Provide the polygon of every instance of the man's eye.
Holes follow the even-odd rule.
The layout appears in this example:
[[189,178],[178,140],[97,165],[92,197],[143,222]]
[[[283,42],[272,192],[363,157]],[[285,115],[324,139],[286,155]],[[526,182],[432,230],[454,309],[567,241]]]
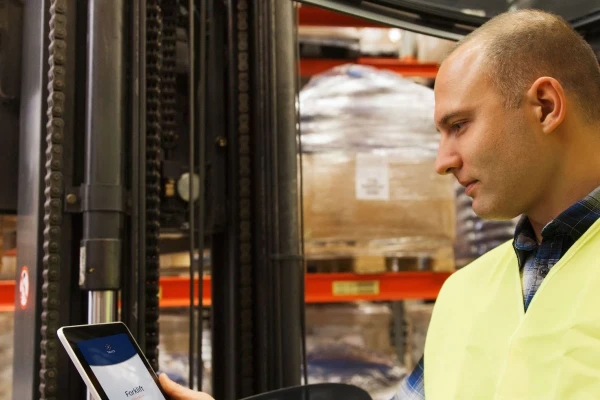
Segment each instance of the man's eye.
[[461,130],[465,124],[465,122],[458,122],[451,125],[451,130],[454,134],[455,133]]

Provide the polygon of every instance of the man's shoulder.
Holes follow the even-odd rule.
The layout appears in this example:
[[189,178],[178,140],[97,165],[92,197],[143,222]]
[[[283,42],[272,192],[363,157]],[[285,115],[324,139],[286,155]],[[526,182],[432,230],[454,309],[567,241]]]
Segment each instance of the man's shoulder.
[[474,300],[476,300],[489,293],[490,285],[496,280],[495,275],[502,274],[504,268],[511,264],[506,262],[516,257],[511,241],[503,244],[488,252],[471,263],[452,274],[444,283],[438,295],[432,318],[446,320],[455,312],[468,309]]
[[494,264],[503,259],[507,256],[512,256],[516,257],[513,246],[513,241],[512,239],[504,243],[489,251],[460,270],[463,271],[467,271],[471,273],[482,272],[479,270],[490,270],[490,264]]
[[454,287],[455,289],[462,290],[471,286],[473,279],[478,283],[484,282],[486,278],[493,276],[498,270],[500,261],[504,260],[508,257],[512,257],[516,258],[512,244],[512,239],[489,251],[472,262],[454,273],[446,280],[444,287]]

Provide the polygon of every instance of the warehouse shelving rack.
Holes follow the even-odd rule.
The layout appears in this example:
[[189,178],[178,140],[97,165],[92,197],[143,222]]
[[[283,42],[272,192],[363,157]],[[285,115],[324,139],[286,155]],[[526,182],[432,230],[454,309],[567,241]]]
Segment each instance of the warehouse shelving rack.
[[[352,63],[390,70],[408,77],[435,78],[439,66],[435,63],[425,63],[417,61],[413,59],[383,58],[377,57],[361,57],[354,59],[327,59],[317,58],[311,59],[305,58],[300,61],[300,76],[306,77],[320,73],[339,65],[347,63]],[[312,27],[326,27],[383,28],[386,26],[358,18],[316,7],[303,5],[299,9],[299,22],[300,26]]]

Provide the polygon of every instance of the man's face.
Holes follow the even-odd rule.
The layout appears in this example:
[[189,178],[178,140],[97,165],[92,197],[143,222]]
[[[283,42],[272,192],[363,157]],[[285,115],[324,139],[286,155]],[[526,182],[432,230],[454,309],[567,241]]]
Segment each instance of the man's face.
[[468,195],[473,198],[473,210],[479,217],[493,219],[509,219],[526,212],[543,196],[546,183],[553,173],[551,157],[538,126],[535,115],[528,106],[509,109],[504,106],[504,98],[492,83],[482,62],[483,51],[478,45],[465,44],[446,60],[440,68],[435,87],[435,122],[442,135],[436,165],[437,172],[441,174],[452,173],[466,189]]

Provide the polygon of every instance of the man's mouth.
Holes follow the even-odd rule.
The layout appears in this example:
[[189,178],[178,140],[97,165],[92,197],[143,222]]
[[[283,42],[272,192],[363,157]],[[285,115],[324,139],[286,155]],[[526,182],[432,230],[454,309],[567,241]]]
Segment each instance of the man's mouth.
[[460,181],[459,179],[459,183],[464,187],[465,187],[465,192],[468,196],[471,193],[475,186],[478,182],[477,180],[465,181]]
[[477,181],[473,181],[469,183],[465,186],[465,192],[467,196],[470,196],[475,187],[475,185],[479,182]]

